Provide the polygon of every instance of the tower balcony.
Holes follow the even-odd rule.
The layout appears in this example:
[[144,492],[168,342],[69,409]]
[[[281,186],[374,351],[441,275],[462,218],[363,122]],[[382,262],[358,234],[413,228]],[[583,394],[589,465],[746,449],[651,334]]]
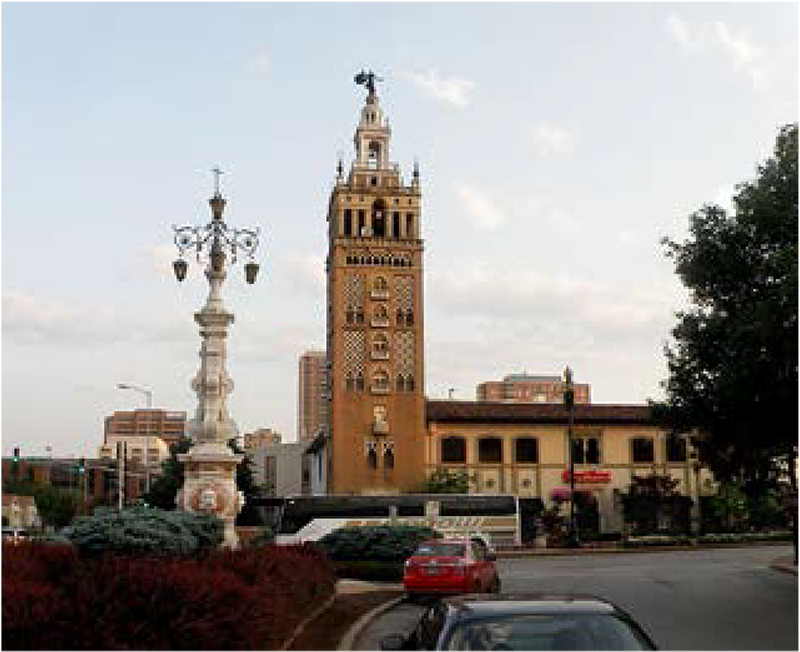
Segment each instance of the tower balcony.
[[374,289],[370,291],[370,298],[376,300],[389,300],[389,290],[376,290]]
[[387,318],[372,318],[370,324],[372,327],[383,328],[388,328],[390,325],[390,320]]
[[371,360],[388,360],[390,356],[388,351],[384,351],[372,350],[371,353]]

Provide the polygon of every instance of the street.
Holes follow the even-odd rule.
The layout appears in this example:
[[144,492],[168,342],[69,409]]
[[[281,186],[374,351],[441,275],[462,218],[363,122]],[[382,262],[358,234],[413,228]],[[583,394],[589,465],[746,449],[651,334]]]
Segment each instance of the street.
[[[661,650],[793,650],[798,648],[798,611],[797,577],[768,567],[774,558],[792,554],[791,546],[759,546],[759,547],[617,554],[588,554],[571,556],[504,559],[497,561],[505,593],[541,591],[591,593],[610,600],[629,612],[649,633]],[[410,630],[421,613],[422,607],[404,603],[375,620],[356,640],[355,649],[378,649],[380,638],[390,633]]]

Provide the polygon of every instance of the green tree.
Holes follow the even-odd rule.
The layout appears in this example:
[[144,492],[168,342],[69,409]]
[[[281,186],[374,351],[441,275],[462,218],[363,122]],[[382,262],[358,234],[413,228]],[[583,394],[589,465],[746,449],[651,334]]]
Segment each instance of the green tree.
[[37,510],[42,521],[43,525],[59,528],[67,525],[72,522],[77,512],[82,496],[81,492],[73,489],[66,489],[47,484],[8,480],[3,483],[3,491],[7,493],[29,496],[33,496]]
[[794,469],[798,425],[797,330],[798,129],[796,123],[781,128],[771,157],[758,168],[755,179],[737,185],[731,212],[716,205],[706,205],[690,216],[690,238],[684,243],[662,240],[680,278],[690,292],[692,307],[677,314],[677,324],[672,331],[673,342],[665,347],[668,369],[665,402],[654,405],[654,414],[674,431],[698,434],[697,442],[701,458],[721,480],[743,480],[747,495],[759,500],[774,486],[779,459]]
[[635,533],[646,534],[660,531],[663,525],[665,529],[672,531],[689,529],[690,517],[691,499],[676,492],[679,481],[668,476],[652,474],[648,476],[633,476],[627,493],[621,495],[624,515],[626,522],[633,524]]
[[147,505],[166,510],[176,509],[176,496],[183,483],[184,472],[183,465],[178,459],[179,454],[187,453],[192,445],[192,439],[183,436],[179,441],[170,447],[170,455],[162,464],[162,469],[159,475],[151,479],[150,490],[141,497]]
[[[150,491],[144,495],[143,499],[149,506],[167,510],[176,509],[176,496],[184,481],[184,465],[178,459],[178,455],[189,451],[192,446],[192,439],[183,436],[170,450],[170,456],[162,464],[162,473],[151,482]],[[247,455],[237,467],[236,472],[236,485],[238,490],[243,492],[245,499],[245,505],[235,520],[237,525],[255,526],[262,525],[263,521],[257,509],[251,502],[251,498],[260,495],[260,491],[254,480],[252,460]],[[244,451],[238,446],[234,438],[227,443],[234,453],[243,455]]]
[[445,493],[449,494],[468,493],[470,478],[469,474],[465,471],[451,471],[447,469],[435,469],[430,475],[422,484],[419,491],[422,493]]

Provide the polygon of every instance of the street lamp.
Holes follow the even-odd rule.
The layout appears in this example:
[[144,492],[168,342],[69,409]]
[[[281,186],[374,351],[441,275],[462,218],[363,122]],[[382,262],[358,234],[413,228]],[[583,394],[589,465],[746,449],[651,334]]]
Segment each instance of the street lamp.
[[149,493],[150,487],[149,456],[149,446],[150,426],[152,415],[152,390],[135,385],[124,383],[118,383],[117,386],[118,389],[135,391],[146,396],[146,403],[148,411],[147,420],[147,424],[145,436],[145,453],[144,457],[146,492]]
[[187,431],[194,444],[188,452],[177,457],[184,465],[184,481],[177,497],[178,507],[188,511],[214,514],[224,523],[224,545],[235,548],[238,542],[233,522],[243,503],[243,497],[235,485],[235,469],[244,456],[232,453],[227,441],[236,436],[238,429],[228,413],[226,400],[234,385],[226,370],[226,349],[227,329],[235,317],[223,306],[222,289],[227,267],[236,263],[239,253],[249,258],[244,267],[246,283],[255,283],[259,268],[253,257],[259,244],[259,230],[230,228],[222,219],[226,203],[219,190],[219,177],[223,171],[214,168],[215,180],[214,195],[209,201],[213,219],[204,226],[173,226],[174,240],[180,256],[172,265],[178,282],[184,281],[188,266],[183,256],[191,250],[195,253],[198,263],[205,264],[205,275],[209,284],[209,292],[204,307],[193,316],[200,327],[201,344],[199,369],[191,384],[198,400],[195,417],[187,423]]
[[569,461],[570,495],[570,515],[569,536],[568,545],[571,547],[579,547],[580,543],[578,526],[576,521],[575,504],[574,444],[573,439],[574,405],[574,391],[572,371],[567,365],[564,374],[565,389],[564,392],[564,403],[566,407],[568,416],[568,439]]

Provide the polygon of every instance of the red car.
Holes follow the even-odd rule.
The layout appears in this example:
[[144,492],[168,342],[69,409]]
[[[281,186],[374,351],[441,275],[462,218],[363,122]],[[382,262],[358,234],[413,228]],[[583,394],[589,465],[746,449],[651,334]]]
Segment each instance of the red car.
[[480,539],[435,539],[420,543],[414,554],[406,560],[403,575],[403,586],[409,596],[423,594],[490,593],[500,593],[500,581],[494,561],[496,557]]

